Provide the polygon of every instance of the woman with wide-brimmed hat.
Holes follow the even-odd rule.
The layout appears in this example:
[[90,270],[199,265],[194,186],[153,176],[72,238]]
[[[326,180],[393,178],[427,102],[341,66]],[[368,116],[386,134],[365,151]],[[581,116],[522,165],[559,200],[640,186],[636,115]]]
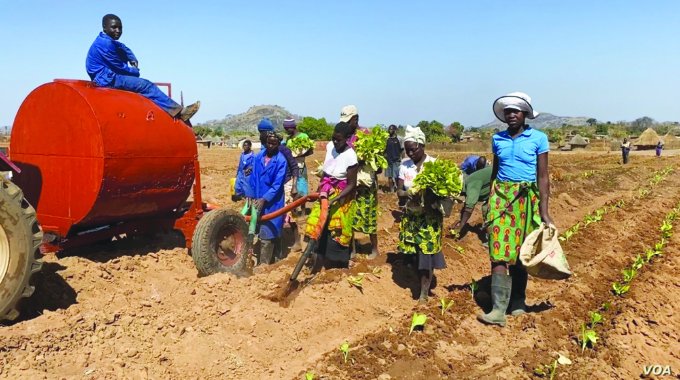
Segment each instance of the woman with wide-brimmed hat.
[[492,271],[492,293],[493,309],[490,313],[481,315],[477,318],[484,323],[506,326],[506,313],[516,316],[526,313],[525,299],[528,275],[518,258],[521,246],[526,236],[540,226],[541,222],[552,224],[548,209],[549,188],[548,165],[549,142],[546,135],[542,132],[534,129],[525,123],[526,119],[533,119],[539,114],[533,110],[530,97],[523,93],[511,93],[496,100],[493,105],[493,110],[497,118],[508,125],[507,129],[494,135],[492,141],[493,159],[492,187],[489,201],[490,209],[487,222],[489,230],[490,242],[489,247]]

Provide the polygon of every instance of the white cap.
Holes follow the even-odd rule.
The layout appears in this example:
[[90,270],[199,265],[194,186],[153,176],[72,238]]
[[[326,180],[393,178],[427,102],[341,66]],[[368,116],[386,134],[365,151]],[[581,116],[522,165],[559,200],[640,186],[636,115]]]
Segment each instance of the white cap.
[[339,122],[344,122],[348,123],[351,119],[353,117],[357,115],[358,115],[358,111],[356,107],[353,105],[350,105],[343,107],[341,111],[341,117]]

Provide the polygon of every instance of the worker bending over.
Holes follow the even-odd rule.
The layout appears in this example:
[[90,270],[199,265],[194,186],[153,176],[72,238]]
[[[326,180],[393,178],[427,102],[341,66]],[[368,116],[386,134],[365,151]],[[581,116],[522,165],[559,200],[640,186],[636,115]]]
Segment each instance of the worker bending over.
[[138,93],[152,101],[169,114],[186,122],[197,112],[200,106],[200,101],[184,108],[174,101],[150,81],[139,77],[138,60],[131,50],[118,40],[122,34],[122,22],[118,16],[111,14],[107,14],[102,21],[103,30],[95,40],[89,49],[86,60],[86,69],[91,79],[97,86],[113,88]]

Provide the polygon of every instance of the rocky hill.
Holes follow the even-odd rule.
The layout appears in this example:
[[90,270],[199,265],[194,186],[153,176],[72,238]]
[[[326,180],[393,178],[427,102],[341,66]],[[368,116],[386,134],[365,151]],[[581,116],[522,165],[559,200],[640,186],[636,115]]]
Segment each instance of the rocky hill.
[[282,129],[282,124],[284,119],[292,116],[298,122],[302,120],[302,117],[294,114],[277,105],[264,105],[260,106],[253,106],[246,112],[236,115],[227,115],[223,120],[211,120],[199,125],[213,129],[221,127],[225,132],[236,131],[257,132],[257,125],[262,118],[267,117],[270,119],[277,129]]
[[[548,113],[540,113],[536,119],[532,120],[527,120],[527,123],[533,127],[538,129],[560,127],[564,124],[575,125],[573,126],[587,125],[587,121],[590,117],[570,117],[558,116]],[[499,120],[497,119],[492,122],[481,126],[482,129],[505,129],[507,126]]]

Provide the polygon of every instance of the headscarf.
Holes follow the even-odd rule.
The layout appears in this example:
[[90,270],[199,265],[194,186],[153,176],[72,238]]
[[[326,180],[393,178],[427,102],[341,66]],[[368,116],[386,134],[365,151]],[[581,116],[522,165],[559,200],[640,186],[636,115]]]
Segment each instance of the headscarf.
[[411,125],[407,125],[405,131],[404,142],[415,142],[419,144],[425,145],[426,140],[426,136],[419,127],[412,127]]
[[295,118],[294,120],[292,117],[287,117],[289,118],[284,119],[283,123],[283,127],[286,128],[295,128],[296,126]]
[[265,117],[259,122],[258,127],[258,131],[274,131],[274,127],[270,120],[270,119]]
[[267,137],[268,138],[273,137],[277,139],[280,143],[283,139],[283,137],[281,133],[277,132],[272,130],[273,131],[268,131],[266,135]]

